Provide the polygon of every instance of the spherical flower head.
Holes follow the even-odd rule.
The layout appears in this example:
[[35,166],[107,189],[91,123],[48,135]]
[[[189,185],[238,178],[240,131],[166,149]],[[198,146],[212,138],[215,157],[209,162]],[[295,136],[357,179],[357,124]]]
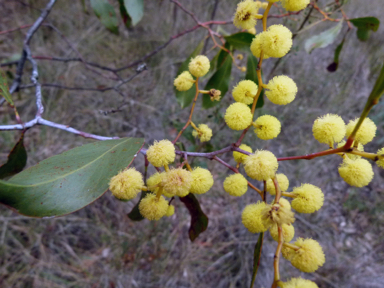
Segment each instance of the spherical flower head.
[[129,200],[135,198],[140,191],[144,185],[144,180],[143,182],[142,174],[134,168],[129,168],[129,169],[122,171],[115,176],[111,178],[109,185],[109,189],[116,198],[124,200]]
[[279,120],[275,117],[270,115],[264,115],[257,118],[253,125],[255,126],[254,132],[256,133],[257,137],[263,140],[269,140],[274,138],[278,136],[281,130],[281,124]]
[[[364,145],[372,141],[376,134],[376,132],[377,128],[375,124],[371,119],[367,118],[365,118],[363,122],[359,128],[355,136],[355,140]],[[346,136],[349,137],[353,131],[355,127],[358,122],[359,118],[354,119],[356,120],[350,120],[346,128]]]
[[283,257],[287,260],[290,261],[292,258],[294,254],[294,250],[288,247],[283,245],[281,252]]
[[[280,173],[276,174],[277,181],[282,192],[288,191],[287,190],[289,186],[289,181],[286,175],[282,174],[283,173]],[[266,189],[271,195],[275,195],[276,193],[276,191],[274,183],[272,179],[268,179],[266,183],[267,186]]]
[[225,121],[229,127],[230,128],[234,130],[242,130],[246,128],[251,124],[253,116],[252,117],[251,109],[245,104],[237,102],[230,105],[227,109],[224,117]]
[[[156,194],[157,194],[160,188],[162,188],[162,180],[165,174],[165,172],[160,172],[162,173],[157,172],[147,179],[147,183],[148,189]],[[170,194],[166,191],[163,188],[162,190],[162,194],[167,197],[170,198],[174,196],[175,195]]]
[[165,216],[169,217],[173,215],[174,215],[175,211],[175,209],[174,205],[169,205],[166,212]]
[[149,147],[146,154],[148,160],[153,166],[157,167],[161,167],[165,165],[167,165],[173,162],[175,158],[175,148],[171,141],[167,140],[162,140],[158,142],[156,140],[153,145]]
[[236,173],[229,176],[224,180],[223,185],[225,191],[232,196],[234,196],[238,197],[243,195],[247,192],[248,186],[248,182],[245,177],[241,174],[240,173]]
[[266,205],[266,206],[262,212],[262,220],[264,224],[264,225],[269,227],[276,224],[280,226],[284,224],[290,224],[294,222],[295,221],[294,214],[289,208],[281,206],[280,204],[274,204],[270,205]]
[[[354,160],[360,158],[362,157],[359,155],[357,155],[349,153],[345,153],[344,155],[350,159]],[[355,148],[359,151],[362,151],[363,153],[364,149],[364,146],[360,143],[358,143],[358,147]],[[337,148],[343,147],[346,143],[346,141],[344,140],[342,141],[337,144]],[[353,148],[354,144],[353,146],[354,142],[352,145]]]
[[162,185],[165,191],[171,195],[175,196],[184,197],[189,194],[193,179],[192,176],[191,172],[181,168],[177,168],[175,169],[171,169],[167,172],[165,172],[165,174],[162,180]]
[[[280,206],[281,206],[290,210],[291,210],[291,206],[290,202],[286,199],[284,198],[280,198],[279,201]],[[273,200],[272,205],[275,204],[275,200],[274,202]]]
[[209,127],[208,125],[204,124],[199,124],[198,127],[198,132],[197,130],[193,130],[192,135],[196,138],[198,136],[201,142],[206,142],[210,141],[210,140],[212,136],[212,131]]
[[306,8],[310,2],[310,0],[281,0],[281,3],[284,8],[288,11],[290,11],[294,12],[302,10]]
[[280,58],[284,56],[288,53],[292,46],[292,34],[290,30],[286,27],[282,25],[271,25],[265,33],[263,33],[262,40],[262,48],[265,52],[265,53],[271,57]]
[[[243,163],[248,156],[249,155],[244,154],[240,152],[234,151],[233,154],[233,156],[236,162],[239,163]],[[241,149],[250,153],[252,153],[252,148],[245,144],[242,144],[238,147]]]
[[333,146],[333,142],[340,142],[344,138],[346,131],[346,127],[344,122],[340,116],[333,114],[327,114],[323,116],[318,118],[314,122],[312,130],[315,138],[317,140],[321,143],[324,143]]
[[264,150],[259,150],[245,159],[244,163],[245,167],[245,171],[248,176],[259,181],[265,180],[266,181],[269,179],[274,177],[278,167],[278,163],[277,159],[274,154],[268,151]]
[[203,55],[199,55],[197,56],[191,60],[188,67],[191,74],[196,77],[201,77],[207,74],[210,68],[210,62],[208,58],[205,56]]
[[155,194],[151,193],[149,193],[140,201],[139,208],[140,214],[145,218],[149,220],[158,220],[164,216],[166,215],[168,208],[168,203],[162,195],[158,198]]
[[258,88],[257,84],[250,80],[244,80],[239,82],[237,86],[235,86],[232,92],[233,97],[236,102],[240,102],[248,105],[253,103],[255,97],[257,93]]
[[338,170],[340,175],[346,183],[352,186],[358,187],[362,187],[366,186],[370,183],[373,178],[374,174],[371,164],[367,160],[363,159],[357,159],[353,160],[346,157],[340,166]]
[[265,93],[268,99],[273,103],[279,105],[286,105],[290,103],[294,100],[298,90],[295,82],[289,77],[285,75],[279,75],[281,76],[276,76],[269,81],[266,88],[267,89]]
[[183,71],[174,81],[174,85],[178,91],[186,91],[190,89],[193,85],[194,84],[194,80],[192,76],[188,71]]
[[381,155],[381,159],[377,160],[376,162],[379,167],[384,168],[384,148],[382,148],[378,150],[377,153],[380,157]]
[[243,225],[247,228],[249,232],[253,233],[257,233],[264,232],[268,230],[268,227],[264,226],[264,224],[261,219],[261,213],[264,209],[266,205],[265,202],[261,202],[259,201],[255,204],[250,204],[245,207],[242,213],[242,221]]
[[318,286],[316,283],[309,280],[299,277],[297,278],[292,278],[288,281],[284,283],[283,288],[318,288]]
[[317,241],[312,239],[308,239],[298,238],[294,244],[301,248],[294,252],[290,261],[293,266],[300,270],[304,272],[310,273],[314,272],[325,263],[325,256],[322,248]]
[[299,187],[295,187],[291,193],[296,196],[291,204],[293,209],[300,213],[312,213],[318,210],[323,206],[324,200],[324,195],[320,188],[310,184],[304,184]]
[[[283,237],[285,242],[290,242],[293,238],[295,233],[294,226],[291,224],[283,224],[282,227],[282,231]],[[271,226],[271,227],[269,230],[271,235],[274,240],[278,242],[279,241],[278,236],[278,226],[275,224]]]
[[[251,52],[255,57],[260,58],[262,49],[263,36],[265,32],[264,31],[256,35],[256,37],[252,40],[250,48]],[[265,50],[263,54],[263,59],[268,59],[270,56],[267,55]]]
[[253,28],[256,24],[256,18],[255,18],[258,12],[258,7],[256,3],[252,0],[246,0],[239,3],[238,3],[233,22],[236,27],[244,29],[249,29]]
[[213,185],[214,181],[211,172],[208,170],[200,167],[196,167],[191,173],[192,175],[192,182],[190,190],[191,193],[199,194],[203,194],[209,191]]

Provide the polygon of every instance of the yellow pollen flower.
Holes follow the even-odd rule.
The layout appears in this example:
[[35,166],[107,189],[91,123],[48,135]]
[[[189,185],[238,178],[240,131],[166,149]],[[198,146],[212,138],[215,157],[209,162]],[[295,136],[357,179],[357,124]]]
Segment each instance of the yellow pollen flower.
[[292,46],[292,34],[290,30],[286,27],[282,25],[271,25],[265,33],[263,33],[261,41],[262,41],[262,48],[268,56],[278,58],[280,58],[284,56],[288,53]]
[[315,138],[317,140],[321,143],[324,143],[333,146],[333,142],[340,142],[344,138],[346,131],[346,127],[344,122],[340,116],[333,114],[327,114],[323,116],[318,118],[314,122],[312,130]]
[[175,158],[175,148],[171,141],[167,140],[162,140],[158,142],[156,140],[153,145],[149,147],[146,154],[148,160],[153,166],[157,167],[161,167],[165,165],[167,165],[173,162]]
[[288,281],[284,283],[283,288],[319,288],[317,284],[309,280],[299,277],[297,278],[292,278]]
[[257,93],[258,88],[257,84],[250,80],[244,80],[239,82],[237,86],[235,86],[232,92],[233,97],[236,102],[240,102],[248,105],[253,103],[255,97]]
[[263,150],[257,150],[255,153],[246,158],[244,162],[245,166],[245,171],[248,176],[259,181],[265,180],[266,181],[269,179],[274,177],[278,166],[277,158],[271,152]]
[[[276,174],[276,175],[279,186],[282,192],[286,192],[289,186],[289,181],[286,175],[285,175],[281,173]],[[267,185],[266,189],[271,195],[275,195],[276,193],[276,191],[274,183],[272,179],[271,178],[267,180],[266,185]]]
[[167,211],[165,215],[165,216],[169,217],[173,215],[174,215],[175,211],[175,209],[174,205],[169,205],[167,209]]
[[[345,153],[344,155],[350,159],[354,160],[360,158],[362,157],[359,155],[357,155],[349,153]],[[364,152],[364,146],[360,143],[358,143],[358,145],[357,150],[360,151]],[[339,148],[345,145],[346,143],[346,141],[344,140],[339,143],[338,142],[337,148]],[[353,143],[352,146],[353,148]]]
[[[365,118],[362,124],[357,132],[355,136],[355,140],[364,145],[372,141],[376,134],[376,132],[377,128],[375,124],[371,119],[367,118]],[[354,119],[356,120],[350,120],[346,128],[346,137],[349,137],[353,131],[359,119],[359,118]]]
[[256,3],[252,0],[246,0],[237,4],[237,8],[235,13],[233,22],[236,27],[244,29],[249,29],[253,28],[256,24],[256,16],[258,13],[258,8]]
[[158,220],[164,216],[166,215],[168,208],[168,203],[163,196],[157,197],[156,195],[152,193],[148,193],[140,202],[139,206],[139,210],[142,216],[147,219],[150,220]]
[[167,173],[166,171],[164,177],[163,175],[162,184],[166,192],[174,196],[184,197],[189,194],[193,179],[192,176],[191,172],[181,168],[178,168],[174,169],[170,169]]
[[[291,210],[291,206],[290,202],[286,199],[284,198],[280,198],[279,201],[280,206],[281,206],[290,210]],[[274,202],[273,200],[272,205],[275,204],[275,200]]]
[[274,138],[278,136],[281,130],[281,124],[279,120],[275,117],[270,115],[264,115],[259,117],[258,117],[254,123],[253,124],[255,127],[254,132],[256,133],[257,137],[263,140],[269,140]]
[[293,209],[300,213],[312,213],[318,210],[323,206],[324,200],[324,195],[320,188],[310,184],[304,184],[299,187],[295,187],[292,192],[296,197],[291,204]]
[[190,61],[189,66],[189,71],[193,76],[197,77],[201,77],[205,75],[209,71],[210,67],[210,62],[208,58],[206,56],[202,55],[198,55]]
[[294,222],[295,221],[294,214],[289,208],[282,206],[279,204],[273,204],[271,205],[266,205],[266,206],[262,212],[262,219],[265,226],[269,227],[275,224],[281,226],[284,224],[290,224]]
[[325,256],[322,248],[317,241],[312,239],[308,239],[298,238],[294,244],[301,248],[298,250],[293,252],[290,260],[292,265],[298,269],[304,272],[310,273],[314,272],[325,263]]
[[224,117],[225,121],[229,127],[230,128],[234,130],[242,130],[246,128],[251,124],[253,115],[252,117],[251,109],[246,105],[242,103],[238,102],[231,104],[227,109]]
[[380,156],[382,156],[381,159],[377,160],[376,162],[379,167],[384,168],[384,148],[382,148],[378,150],[377,153]]
[[[263,31],[255,36],[251,43],[250,49],[252,53],[255,57],[260,58],[262,47],[263,36],[265,32]],[[269,57],[266,53],[266,51],[264,51],[263,55],[263,59],[268,59]]]
[[209,191],[213,185],[214,181],[211,173],[209,170],[199,167],[197,167],[191,172],[192,176],[192,184],[190,190],[191,193],[199,194],[203,194]]
[[129,168],[128,170],[122,171],[115,176],[111,178],[109,185],[109,189],[116,198],[124,200],[129,200],[135,198],[141,190],[144,185],[144,180],[143,182],[142,174],[134,168]]
[[[291,224],[283,224],[282,227],[282,231],[283,237],[285,242],[290,242],[293,238],[295,233],[294,226]],[[274,240],[278,242],[278,228],[277,224],[273,224],[269,230],[271,235]]]
[[195,138],[198,137],[199,137],[200,141],[203,142],[207,142],[211,139],[212,135],[212,130],[210,129],[208,125],[204,124],[199,124],[198,127],[198,132],[197,130],[193,130],[192,134]]
[[223,185],[225,191],[232,196],[236,196],[237,197],[244,195],[247,191],[248,187],[248,183],[246,179],[242,174],[238,173],[229,176],[224,180]]
[[188,71],[183,71],[174,81],[174,85],[178,91],[186,91],[190,89],[193,86],[194,82],[193,82],[194,80],[192,76]]
[[295,82],[289,77],[285,75],[279,75],[281,76],[276,76],[270,80],[267,84],[265,93],[268,99],[273,103],[279,105],[285,105],[290,103],[294,100],[298,90]]
[[306,8],[310,2],[310,0],[281,0],[281,3],[284,8],[288,11],[290,11],[294,12],[302,10]]
[[373,171],[372,166],[367,160],[359,158],[354,160],[347,158],[345,158],[338,170],[340,175],[344,180],[347,183],[352,186],[359,187],[363,187],[368,185],[372,180],[374,175]]
[[245,207],[242,213],[242,221],[243,225],[247,228],[249,232],[253,233],[257,233],[264,232],[268,230],[268,227],[265,227],[261,219],[261,213],[264,209],[266,205],[265,202],[261,202],[259,201],[255,204],[250,204]]
[[[249,156],[240,152],[235,151],[234,150],[233,155],[234,158],[237,163],[243,163],[244,161],[244,160]],[[245,144],[242,144],[238,147],[241,149],[248,152],[252,153],[252,148]]]

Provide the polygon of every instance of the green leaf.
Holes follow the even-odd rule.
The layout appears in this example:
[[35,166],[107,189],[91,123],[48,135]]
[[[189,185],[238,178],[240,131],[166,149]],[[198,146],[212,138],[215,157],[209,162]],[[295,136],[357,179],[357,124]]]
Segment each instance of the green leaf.
[[314,49],[319,48],[323,48],[333,43],[339,34],[342,28],[343,21],[340,21],[337,25],[327,30],[326,30],[319,34],[311,37],[305,42],[305,50],[309,53],[311,53]]
[[208,225],[208,218],[203,212],[197,199],[194,194],[190,193],[187,196],[183,197],[179,197],[182,202],[184,203],[189,212],[191,216],[191,222],[189,230],[189,237],[192,242],[203,232],[207,229]]
[[246,52],[250,52],[250,46],[255,36],[256,35],[251,34],[247,32],[241,32],[230,35],[231,36],[226,36],[224,37],[225,39],[234,49],[239,50]]
[[[189,125],[185,130],[182,135],[182,137],[183,137],[189,141],[193,144],[197,143],[195,137],[193,137],[192,133],[194,129]],[[178,121],[175,121],[172,123],[175,128],[178,132],[184,127],[185,123],[182,123]],[[185,148],[184,150],[181,151],[185,151]]]
[[[227,57],[222,65],[212,76],[209,80],[205,87],[205,90],[216,89],[221,91],[221,99],[224,97],[227,92],[229,88],[229,84],[230,80],[232,65],[232,59],[231,57]],[[207,109],[212,107],[221,102],[219,101],[211,101],[210,96],[207,94],[203,94],[203,108]]]
[[0,179],[3,179],[11,176],[22,171],[26,164],[27,160],[27,153],[24,146],[23,141],[24,134],[23,132],[19,140],[8,155],[8,159],[6,163],[4,165],[0,166]]
[[370,33],[370,31],[372,31],[376,32],[378,29],[380,25],[380,20],[375,17],[365,17],[361,18],[357,18],[348,20],[358,29],[357,32],[357,36],[359,40],[363,41],[367,41],[369,37]]
[[90,0],[91,6],[94,11],[96,15],[104,26],[113,33],[118,34],[118,20],[114,9],[112,5],[106,0]]
[[368,101],[370,101],[375,104],[376,104],[381,97],[384,93],[384,64],[383,66],[380,73],[378,78],[372,91],[369,97]]
[[[224,50],[221,49],[218,56],[217,61],[217,68],[220,68],[223,64],[229,55],[229,53]],[[226,50],[231,50],[231,46],[227,41],[224,45],[224,48],[228,49]]]
[[130,28],[132,23],[132,20],[127,11],[124,4],[124,0],[118,0],[119,2],[119,6],[120,14],[122,18],[123,22],[127,28]]
[[263,242],[264,233],[260,233],[259,236],[258,240],[255,246],[254,255],[252,279],[250,288],[252,288],[254,287],[254,283],[257,275],[258,267],[259,267],[261,254]]
[[125,8],[129,15],[132,20],[132,25],[134,26],[142,19],[144,12],[144,4],[143,0],[124,0]]
[[335,72],[337,70],[339,63],[339,56],[343,47],[345,40],[345,38],[343,38],[342,42],[338,45],[335,51],[334,58],[334,62],[330,64],[327,68],[328,71],[331,72]]
[[[177,100],[177,101],[182,108],[185,108],[189,106],[193,101],[196,92],[195,83],[189,90],[185,91],[178,91],[178,90],[174,88],[175,93]],[[187,59],[183,62],[178,70],[177,75],[177,76],[183,72],[188,70],[188,66],[191,59],[198,55],[201,51],[204,45],[204,41],[203,39]]]
[[88,205],[103,195],[108,188],[109,179],[130,164],[143,144],[143,139],[133,138],[124,138],[116,140],[101,141],[81,146],[49,158],[5,181],[0,180],[0,202],[12,208],[17,212],[31,217],[53,217],[60,216],[74,212]]
[[[245,77],[246,80],[251,80],[257,84],[258,86],[258,84],[257,69],[258,61],[256,57],[251,54],[249,54],[247,60],[247,71]],[[256,108],[260,108],[263,107],[264,103],[264,89],[263,89],[260,94],[258,100],[256,104]]]
[[14,103],[12,99],[10,92],[9,94],[9,89],[6,76],[4,72],[0,69],[0,97],[4,97],[11,107],[14,107]]

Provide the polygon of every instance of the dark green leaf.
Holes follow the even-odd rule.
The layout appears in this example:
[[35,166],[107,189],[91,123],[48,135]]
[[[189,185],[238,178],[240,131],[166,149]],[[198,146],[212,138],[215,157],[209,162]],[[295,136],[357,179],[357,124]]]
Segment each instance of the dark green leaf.
[[124,0],[118,0],[119,2],[119,8],[120,12],[123,22],[127,28],[130,28],[132,23],[132,20],[127,11],[124,4]]
[[339,56],[343,47],[345,41],[345,37],[340,44],[337,47],[335,51],[334,58],[334,62],[330,64],[327,68],[328,71],[331,72],[335,72],[337,70],[339,62]]
[[90,0],[91,6],[94,11],[96,15],[104,26],[113,33],[118,34],[118,20],[114,9],[112,5],[106,0]]
[[[217,60],[217,68],[220,68],[229,55],[229,53],[224,50],[220,50]],[[227,41],[224,45],[224,48],[228,49],[226,50],[231,50],[231,47],[229,43]]]
[[258,240],[255,246],[254,252],[253,267],[252,279],[250,288],[253,288],[257,274],[258,268],[260,263],[260,259],[262,250],[263,240],[264,233],[260,233],[259,236]]
[[255,35],[245,32],[238,32],[240,33],[233,34],[229,36],[225,36],[224,38],[234,49],[239,50],[246,52],[250,52],[250,46],[255,36]]
[[348,20],[358,29],[357,32],[357,36],[359,40],[363,41],[367,41],[369,37],[371,31],[375,32],[378,30],[380,23],[379,19],[378,19],[374,17],[365,17],[361,18],[357,18]]
[[[257,69],[258,61],[256,57],[251,54],[249,54],[247,60],[247,71],[245,77],[246,80],[251,80],[258,84]],[[264,103],[264,89],[263,89],[260,94],[258,100],[256,104],[256,108],[260,108],[263,107]]]
[[319,34],[311,37],[305,42],[305,50],[309,53],[311,53],[314,49],[319,48],[323,48],[333,43],[336,39],[340,32],[342,28],[343,21],[340,21],[337,25],[327,30],[326,30]]
[[20,138],[19,140],[13,148],[8,156],[8,160],[7,161],[4,165],[0,166],[0,179],[3,179],[11,176],[22,171],[26,164],[27,160],[27,153],[24,146],[23,141],[24,133],[23,133]]
[[12,99],[10,92],[9,94],[8,82],[7,84],[7,79],[4,72],[0,69],[0,97],[4,97],[7,102],[12,106],[10,107],[14,107],[14,103]]
[[141,214],[139,210],[139,205],[141,200],[149,193],[152,193],[149,191],[142,191],[141,194],[140,199],[137,203],[132,209],[130,213],[127,214],[128,217],[133,221],[142,221],[144,218]]
[[[196,92],[195,83],[189,90],[185,91],[178,91],[178,90],[174,88],[175,93],[176,95],[177,101],[182,108],[185,108],[189,106],[193,101]],[[191,59],[198,55],[201,51],[204,45],[204,40],[202,40],[192,53],[181,65],[179,69],[178,68],[177,76],[183,72],[188,70],[188,66]]]
[[96,142],[72,149],[61,154],[49,158],[5,181],[0,180],[0,202],[12,208],[19,213],[34,217],[52,217],[59,216],[74,212],[88,205],[104,194],[107,189],[110,178],[130,164],[143,144],[143,139],[133,138],[124,138],[122,139]]
[[144,4],[143,0],[124,0],[125,8],[129,15],[132,20],[132,25],[134,26],[142,19],[144,12]]
[[[231,57],[227,57],[222,65],[212,76],[209,80],[205,87],[205,90],[215,89],[221,91],[221,99],[224,97],[227,92],[229,88],[229,84],[230,80],[232,65],[232,59]],[[219,101],[211,101],[210,96],[207,94],[203,94],[203,108],[207,109],[212,107],[221,102]]]
[[185,205],[189,212],[191,216],[191,222],[189,230],[189,237],[192,242],[203,232],[207,229],[208,225],[208,218],[203,212],[197,199],[194,194],[190,193],[188,195],[184,197],[180,197],[180,199]]

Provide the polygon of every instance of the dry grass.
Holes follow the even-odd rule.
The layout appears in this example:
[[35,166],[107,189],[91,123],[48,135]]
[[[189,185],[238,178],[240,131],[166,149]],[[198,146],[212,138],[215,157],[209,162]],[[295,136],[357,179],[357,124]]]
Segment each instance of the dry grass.
[[[0,206],[0,287],[236,287],[248,287],[251,278],[253,248],[258,235],[251,235],[240,223],[241,210],[249,202],[259,200],[252,190],[238,200],[223,193],[221,184],[228,171],[214,163],[204,163],[214,171],[216,183],[209,195],[199,196],[203,209],[210,218],[209,229],[192,244],[187,238],[189,215],[180,202],[176,201],[176,216],[153,223],[143,221],[135,224],[125,217],[135,203],[118,202],[108,193],[91,206],[69,216],[48,220],[30,219],[18,215]],[[384,219],[383,209],[384,173],[375,167],[375,178],[369,186],[362,189],[350,187],[338,177],[337,166],[340,161],[337,157],[327,157],[308,161],[281,162],[279,170],[288,175],[291,182],[290,188],[305,182],[320,186],[327,196],[324,207],[318,214],[297,216],[296,226],[297,236],[315,238],[323,245],[327,259],[326,264],[314,274],[302,275],[316,281],[320,287],[365,288],[381,287],[384,279],[383,231]],[[303,40],[312,34],[323,30],[332,24],[325,23],[296,37],[294,52],[285,58],[273,75],[285,73],[297,82],[300,92],[294,104],[280,108],[268,103],[256,113],[278,115],[284,128],[277,141],[260,141],[250,132],[244,142],[260,149],[269,149],[277,155],[298,155],[325,149],[311,136],[311,126],[316,117],[325,113],[338,113],[346,120],[357,117],[372,86],[384,57],[384,35],[382,27],[371,38],[369,43],[358,42],[354,34],[350,36],[342,53],[339,71],[332,74],[325,69],[332,60],[336,43],[327,48],[315,50],[310,56],[303,51]],[[186,122],[188,110],[180,111],[173,95],[172,80],[176,73],[178,66],[204,37],[203,31],[199,30],[174,42],[161,52],[147,61],[149,69],[122,88],[128,102],[121,112],[105,116],[98,111],[114,108],[121,100],[121,96],[113,92],[103,93],[61,90],[48,88],[44,89],[45,118],[70,125],[84,131],[109,136],[144,137],[149,144],[155,139],[175,137],[174,121]],[[115,67],[131,62],[163,43],[172,35],[192,26],[193,22],[166,1],[146,1],[145,17],[136,28],[128,31],[121,25],[119,36],[113,35],[104,29],[88,7],[89,14],[82,11],[81,1],[58,1],[48,19],[63,32],[87,60]],[[90,141],[61,131],[46,127],[35,127],[27,133],[28,165]],[[40,82],[86,87],[109,86],[114,82],[91,72],[77,61],[68,64],[39,61]],[[59,36],[47,27],[42,27],[33,38],[32,49],[34,55],[69,57],[76,56]],[[0,31],[32,23],[40,13],[15,1],[2,1],[0,5]],[[227,95],[221,108],[202,111],[196,115],[197,122],[208,122],[217,132],[212,144],[216,149],[238,137],[214,120],[220,118],[231,97]],[[269,287],[272,279],[272,260],[275,245],[268,235],[263,252],[257,287]],[[352,1],[346,6],[346,12],[351,18],[361,16],[375,16],[382,19],[384,9],[380,0],[372,0],[363,5]],[[19,53],[25,30],[0,36],[0,61]],[[31,118],[35,111],[33,90],[25,89],[14,96],[23,121]],[[378,136],[373,144],[367,145],[366,150],[374,151],[384,145],[384,117],[382,101],[372,112],[371,117],[378,126]],[[208,19],[214,1],[184,1],[183,3],[201,19]],[[4,162],[8,153],[18,136],[19,132],[0,132],[0,163]],[[235,1],[221,0],[215,19],[229,19],[234,12]],[[283,259],[281,267],[284,278],[301,274]],[[11,110],[1,106],[0,123],[12,123]],[[294,29],[300,16],[294,16],[285,23]],[[274,60],[265,61],[265,76],[272,70]],[[237,71],[233,71],[232,86],[243,76]],[[43,8],[47,1],[28,1],[35,7]],[[123,78],[134,74],[134,68],[123,73]],[[140,170],[143,165],[141,157],[134,162]],[[231,24],[224,28],[229,32],[235,31]],[[225,160],[232,161],[230,155],[225,155]],[[280,19],[269,23],[281,23]],[[25,76],[24,84],[30,80]]]

